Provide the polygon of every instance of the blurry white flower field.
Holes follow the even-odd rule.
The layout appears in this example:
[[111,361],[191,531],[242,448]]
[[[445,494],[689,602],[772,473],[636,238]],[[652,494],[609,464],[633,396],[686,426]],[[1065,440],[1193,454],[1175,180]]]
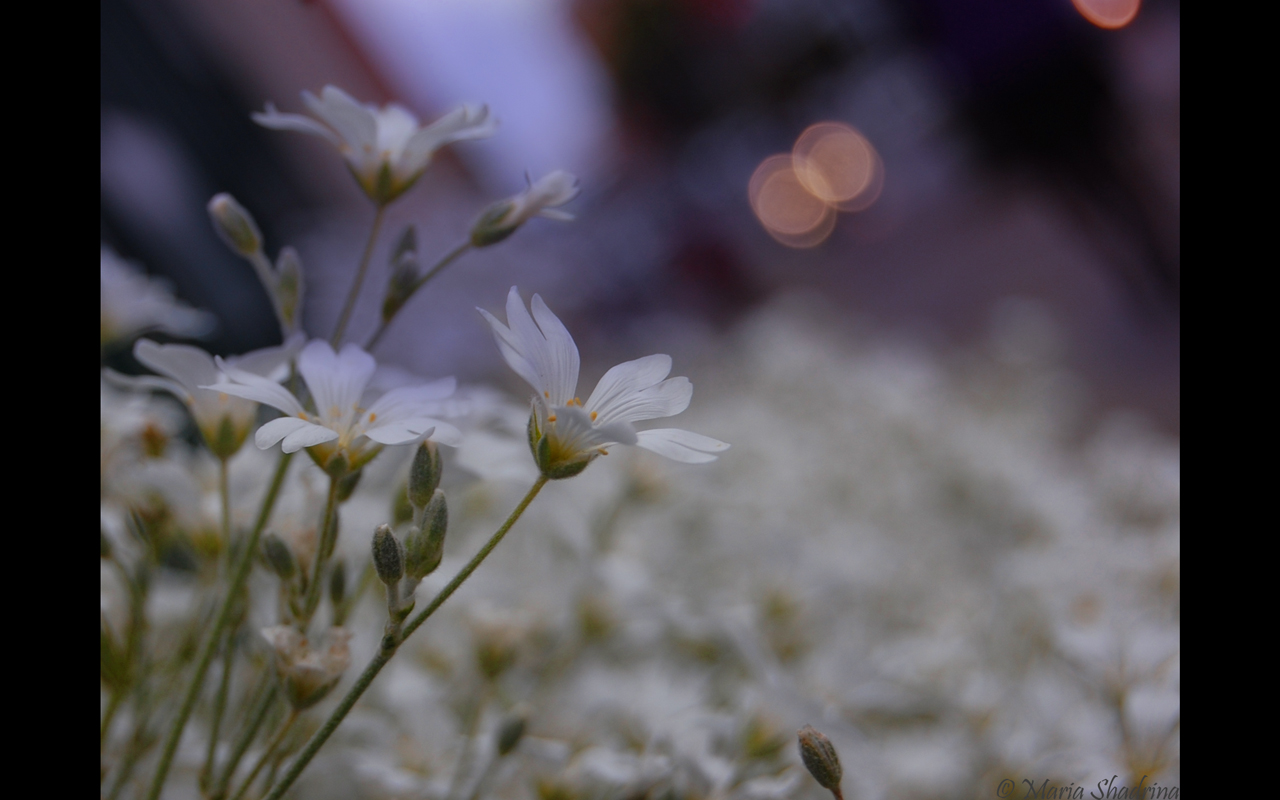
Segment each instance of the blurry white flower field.
[[[309,798],[818,798],[827,796],[799,765],[794,732],[809,723],[828,735],[841,755],[846,798],[989,797],[1005,777],[1088,787],[1117,774],[1117,784],[1179,783],[1179,446],[1129,418],[1106,421],[1083,445],[1071,444],[1070,380],[1012,335],[959,367],[886,343],[837,344],[796,312],[775,306],[744,325],[703,385],[683,423],[735,445],[713,468],[689,467],[637,450],[617,450],[576,480],[553,483],[494,555],[389,666],[301,779],[293,796]],[[527,481],[472,478],[444,456],[452,522],[443,565],[418,589],[419,604],[443,586],[520,497]],[[387,516],[406,463],[375,462],[343,512],[340,550],[355,575],[368,563],[368,536]],[[489,399],[470,434],[526,451],[521,425],[527,406]],[[362,663],[376,648],[386,610],[371,590],[349,617],[352,663]],[[192,734],[179,752],[174,774],[199,770],[205,743]],[[274,601],[251,609],[250,632],[275,623]],[[232,466],[243,474],[253,462],[269,473],[272,460],[246,449]],[[271,598],[269,576],[259,573],[253,596]],[[319,723],[303,719],[295,730],[298,747]],[[522,736],[499,758],[499,735]]]

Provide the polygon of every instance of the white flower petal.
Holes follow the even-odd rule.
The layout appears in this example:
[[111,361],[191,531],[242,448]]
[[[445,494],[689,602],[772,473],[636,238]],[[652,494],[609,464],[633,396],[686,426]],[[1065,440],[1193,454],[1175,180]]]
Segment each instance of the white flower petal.
[[368,407],[367,412],[380,418],[387,417],[393,419],[407,415],[421,416],[423,412],[423,407],[429,405],[434,407],[439,405],[438,401],[450,397],[456,389],[456,379],[449,377],[422,385],[396,388],[389,391]]
[[311,111],[337,132],[349,147],[361,154],[366,146],[371,149],[375,146],[377,138],[377,125],[371,110],[363,106],[339,88],[328,84],[322,90],[320,100],[309,92],[303,92],[303,100]]
[[544,337],[548,371],[545,375],[553,404],[562,404],[575,397],[580,367],[580,358],[576,345],[566,327],[547,307],[539,295],[534,294],[531,305],[533,316]]
[[203,385],[198,388],[209,389],[268,405],[281,411],[290,416],[298,416],[304,412],[303,407],[291,393],[278,384],[266,378],[231,367],[219,358],[215,358],[215,362],[229,380],[221,380],[211,385]]
[[450,112],[432,124],[416,132],[405,145],[401,163],[415,172],[425,168],[436,150],[452,142],[489,137],[496,132],[497,122],[489,116],[488,106],[463,106]]
[[259,428],[255,435],[255,444],[261,449],[268,449],[285,437],[305,427],[316,427],[314,424],[294,417],[281,417],[268,422]]
[[298,360],[298,367],[314,399],[318,413],[325,417],[333,415],[335,408],[340,416],[360,402],[364,389],[376,368],[376,361],[355,344],[347,344],[337,355],[326,341],[313,339],[302,351]]
[[597,425],[615,421],[626,421],[631,422],[673,416],[682,412],[689,406],[693,390],[691,384],[686,377],[674,377],[655,386],[629,394],[617,396],[612,403],[598,412]]
[[166,391],[185,403],[192,403],[192,395],[186,388],[176,381],[169,378],[148,375],[142,376],[131,376],[125,375],[108,368],[103,368],[102,373],[103,378],[110,384],[118,388],[134,391],[143,390],[159,390]]
[[540,399],[543,398],[543,384],[536,368],[524,355],[524,345],[516,336],[513,331],[484,309],[476,308],[491,326],[500,352],[512,370],[534,389]]
[[333,131],[309,117],[296,114],[279,112],[272,103],[267,103],[265,113],[252,113],[251,118],[258,124],[273,130],[288,130],[321,136],[340,148],[343,143]]
[[636,445],[676,461],[687,463],[706,463],[717,459],[715,454],[729,449],[730,445],[712,438],[680,429],[654,429],[639,432]]
[[310,423],[305,423],[305,427],[300,428],[284,437],[282,444],[282,450],[286,453],[291,453],[303,448],[330,441],[340,438],[338,432],[326,427]]
[[172,378],[185,387],[188,393],[193,393],[201,385],[215,382],[219,375],[212,356],[203,350],[193,346],[178,344],[162,345],[147,339],[140,339],[134,345],[133,352],[136,359],[141,363],[154,371]]
[[662,381],[670,373],[672,361],[669,355],[656,354],[616,365],[605,373],[584,405],[588,412],[595,411],[603,415],[607,409],[628,395],[653,386]]
[[289,360],[297,353],[305,340],[303,334],[295,334],[287,341],[281,345],[259,349],[234,358],[229,358],[225,360],[231,367],[265,377],[272,377],[282,367],[288,364]]

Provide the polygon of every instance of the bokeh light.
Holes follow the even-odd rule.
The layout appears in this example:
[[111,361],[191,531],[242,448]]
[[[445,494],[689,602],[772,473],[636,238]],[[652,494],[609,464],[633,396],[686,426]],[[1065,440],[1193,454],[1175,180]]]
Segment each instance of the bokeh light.
[[1072,0],[1075,7],[1088,21],[1104,29],[1116,29],[1126,26],[1137,16],[1142,0]]
[[752,208],[761,223],[774,239],[788,246],[800,248],[811,247],[823,242],[834,228],[835,210],[825,201],[811,192],[801,181],[794,168],[792,157],[786,153],[767,157],[757,168],[749,181],[748,192]]
[[811,126],[800,135],[793,148],[793,165],[799,181],[815,196],[843,211],[857,211],[869,207],[878,196],[883,180],[883,166],[872,144],[860,133],[849,125],[835,122],[821,122]]

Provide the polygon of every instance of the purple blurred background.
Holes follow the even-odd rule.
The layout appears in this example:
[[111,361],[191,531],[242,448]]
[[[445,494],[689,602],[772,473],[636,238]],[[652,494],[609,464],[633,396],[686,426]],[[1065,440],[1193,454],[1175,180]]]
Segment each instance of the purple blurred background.
[[[374,213],[332,148],[320,139],[260,129],[248,117],[270,100],[286,111],[302,111],[299,92],[335,83],[363,102],[399,102],[429,121],[461,102],[487,102],[502,122],[497,137],[447,147],[417,187],[392,207],[352,332],[361,340],[375,324],[388,254],[400,229],[413,222],[425,262],[459,241],[480,209],[553,168],[580,175],[583,194],[566,208],[579,216],[569,225],[535,219],[505,243],[466,255],[412,302],[381,343],[377,356],[420,372],[505,382],[504,368],[474,307],[499,308],[510,285],[541,294],[575,333],[587,365],[715,338],[778,293],[801,287],[816,291],[841,323],[919,340],[945,350],[980,340],[1007,297],[1037,302],[1061,328],[1063,359],[1091,385],[1093,409],[1137,408],[1174,433],[1179,429],[1179,4],[1147,0],[1128,23],[1108,30],[1095,23],[1132,15],[1122,0],[767,0],[103,0],[101,7],[102,239],[127,257],[172,280],[180,297],[217,313],[223,325],[208,347],[225,354],[271,344],[280,336],[250,267],[227,252],[209,228],[203,206],[214,192],[229,191],[256,215],[272,256],[286,243],[299,248],[310,284],[304,321],[312,336],[329,335]],[[801,131],[828,120],[860,130],[883,160],[883,191],[869,209],[839,214],[828,237],[808,248],[789,247],[770,236],[748,200],[748,180],[764,158],[789,151]]]

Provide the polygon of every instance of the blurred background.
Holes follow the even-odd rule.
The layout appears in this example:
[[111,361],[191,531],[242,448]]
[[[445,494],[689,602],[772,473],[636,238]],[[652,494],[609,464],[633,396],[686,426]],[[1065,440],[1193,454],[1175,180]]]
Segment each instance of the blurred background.
[[[318,138],[261,129],[248,116],[270,100],[283,111],[304,112],[298,92],[335,84],[366,103],[400,102],[428,122],[462,102],[487,102],[502,123],[496,137],[447,147],[415,188],[392,207],[351,332],[362,339],[374,327],[389,251],[403,226],[416,223],[423,262],[455,245],[484,206],[555,168],[573,171],[583,187],[570,224],[535,219],[503,244],[468,254],[419,295],[379,344],[379,358],[428,375],[451,373],[515,388],[473,307],[498,309],[510,285],[541,294],[576,334],[590,380],[608,363],[663,349],[677,357],[720,335],[776,295],[803,287],[822,297],[833,323],[914,340],[946,352],[985,336],[1002,302],[1027,299],[1058,327],[1063,361],[1086,381],[1093,412],[1121,407],[1142,410],[1169,433],[1179,429],[1179,4],[1172,0],[978,0],[103,0],[101,7],[101,236],[123,256],[172,281],[178,296],[217,315],[222,325],[207,345],[217,353],[241,352],[278,341],[267,301],[248,264],[230,254],[210,229],[203,206],[215,192],[229,191],[258,218],[272,256],[286,243],[298,247],[309,282],[304,324],[313,337],[330,334],[374,212],[331,147]],[[846,176],[816,186],[824,167]]]

